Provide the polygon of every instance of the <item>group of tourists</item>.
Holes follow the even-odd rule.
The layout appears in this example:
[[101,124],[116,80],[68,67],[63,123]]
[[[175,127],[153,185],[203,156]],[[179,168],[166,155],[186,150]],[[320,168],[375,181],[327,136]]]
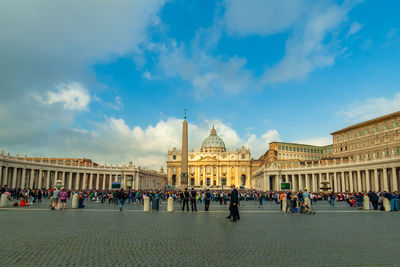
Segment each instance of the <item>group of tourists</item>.
[[11,201],[15,201],[14,206],[26,206],[42,202],[42,199],[51,199],[51,210],[56,209],[56,206],[59,202],[62,210],[67,208],[67,201],[71,199],[74,194],[78,194],[78,208],[85,208],[85,201],[93,201],[104,203],[119,205],[119,209],[122,211],[124,204],[143,204],[145,197],[149,197],[151,201],[156,198],[162,201],[166,200],[171,197],[182,205],[182,211],[187,210],[197,211],[197,203],[204,204],[204,210],[209,211],[211,201],[223,205],[227,205],[229,201],[229,209],[232,213],[228,217],[235,221],[240,218],[236,210],[240,203],[252,201],[262,209],[264,203],[269,202],[279,205],[281,210],[286,212],[297,213],[306,212],[311,209],[311,205],[323,200],[327,201],[334,206],[336,201],[344,201],[352,207],[363,208],[364,202],[363,200],[364,196],[369,196],[369,201],[370,209],[377,210],[384,210],[383,201],[386,197],[389,201],[391,206],[391,210],[395,211],[399,210],[400,198],[400,192],[360,192],[348,193],[350,192],[331,192],[327,193],[319,192],[298,191],[297,192],[289,191],[276,192],[272,191],[240,190],[235,189],[231,191],[214,190],[210,192],[210,189],[202,190],[187,189],[183,190],[112,190],[70,190],[53,188],[48,190],[46,189],[33,189],[29,190],[13,189],[9,189],[5,186],[1,188],[0,194],[5,193]]

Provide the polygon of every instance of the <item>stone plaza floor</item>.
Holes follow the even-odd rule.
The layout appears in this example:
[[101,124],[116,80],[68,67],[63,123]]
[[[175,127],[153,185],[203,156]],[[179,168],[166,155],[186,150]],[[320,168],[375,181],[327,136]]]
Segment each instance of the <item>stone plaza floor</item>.
[[166,213],[166,202],[162,203],[159,211],[143,212],[141,204],[126,204],[124,212],[119,212],[117,205],[92,202],[86,203],[86,208],[77,210],[70,209],[51,212],[48,200],[26,208],[14,208],[0,209],[0,266],[166,266],[287,266],[291,265],[302,266],[400,266],[400,212],[392,212],[364,211],[349,207],[343,203],[339,203],[333,208],[326,202],[320,202],[313,206],[317,215],[293,215],[280,213],[278,205],[269,202],[259,209],[256,202],[243,202],[240,208],[241,220],[235,224],[224,217],[228,215],[228,207],[213,202],[208,213],[203,212],[204,206],[198,205],[199,212],[182,212],[177,202],[174,213]]

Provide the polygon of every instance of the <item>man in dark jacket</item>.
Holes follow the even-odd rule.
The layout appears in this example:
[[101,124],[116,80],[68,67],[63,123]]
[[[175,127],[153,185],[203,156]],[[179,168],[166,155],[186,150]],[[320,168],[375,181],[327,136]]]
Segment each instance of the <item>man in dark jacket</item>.
[[127,196],[127,195],[122,188],[118,193],[118,197],[120,205],[119,206],[119,210],[121,211],[123,210],[123,206],[126,200]]
[[368,194],[368,195],[373,206],[373,209],[376,210],[378,209],[378,202],[379,198],[375,192],[370,191]]
[[182,195],[182,199],[183,203],[182,207],[182,211],[184,211],[185,207],[186,204],[187,211],[189,211],[188,200],[189,202],[190,195],[186,187]]
[[197,212],[197,208],[196,197],[197,194],[195,190],[193,189],[195,188],[192,188],[190,196],[190,199],[192,212],[195,211]]
[[205,207],[205,211],[209,211],[209,207],[211,198],[210,190],[208,188],[204,195]]
[[238,208],[239,198],[237,189],[232,185],[232,189],[233,188],[230,195],[230,205],[229,209],[230,211],[230,215],[227,217],[225,218],[232,219],[232,222],[237,222],[235,221],[240,220],[239,212]]

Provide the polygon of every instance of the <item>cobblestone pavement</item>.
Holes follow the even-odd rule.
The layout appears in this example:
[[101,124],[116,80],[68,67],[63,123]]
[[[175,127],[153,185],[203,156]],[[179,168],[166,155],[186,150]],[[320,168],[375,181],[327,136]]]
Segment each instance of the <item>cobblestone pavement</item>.
[[[277,205],[269,203],[260,208],[253,202],[241,203],[241,221],[233,223],[224,218],[227,214],[227,206],[212,203],[210,213],[200,212],[195,213],[176,211],[172,213],[166,212],[166,203],[161,204],[161,211],[144,213],[140,204],[126,205],[124,212],[119,212],[116,205],[88,202],[86,208],[77,210],[49,211],[49,202],[45,202],[26,208],[0,209],[0,266],[129,266],[133,265],[150,266],[158,265],[193,266],[286,266],[290,265],[313,266],[400,266],[400,212],[392,213],[365,211],[347,207],[344,203],[338,203],[336,207],[331,207],[325,202],[315,204],[316,215],[294,215],[280,213]],[[176,203],[175,210],[181,208]],[[203,206],[199,204],[199,210],[203,210]]]

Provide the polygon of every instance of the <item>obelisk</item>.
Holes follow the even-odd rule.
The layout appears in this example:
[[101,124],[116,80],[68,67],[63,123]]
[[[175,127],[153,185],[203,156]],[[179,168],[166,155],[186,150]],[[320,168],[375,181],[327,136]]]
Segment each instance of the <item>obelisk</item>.
[[185,111],[184,119],[183,123],[182,140],[182,146],[181,173],[181,187],[183,188],[187,187],[188,183],[188,124],[186,120],[186,108]]

